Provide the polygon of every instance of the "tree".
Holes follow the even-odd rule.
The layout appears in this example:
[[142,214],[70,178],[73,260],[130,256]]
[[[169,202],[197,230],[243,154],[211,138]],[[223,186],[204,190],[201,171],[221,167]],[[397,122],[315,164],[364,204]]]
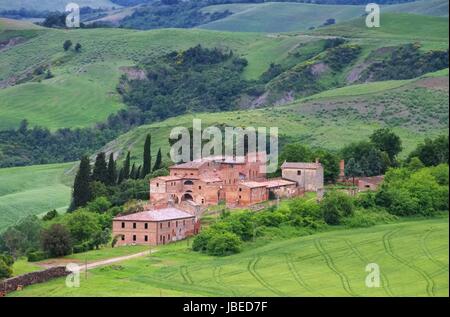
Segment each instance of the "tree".
[[391,162],[395,161],[396,157],[402,150],[402,142],[399,136],[394,133],[391,129],[387,128],[382,128],[384,129],[379,129],[373,132],[374,133],[370,136],[370,140],[379,150],[387,153]]
[[93,237],[95,233],[101,230],[98,220],[98,215],[94,213],[84,210],[78,210],[67,217],[66,223],[69,230],[73,239],[76,244],[82,243],[88,241]]
[[242,243],[239,237],[235,234],[231,232],[215,232],[207,243],[207,253],[211,255],[220,256],[224,256],[240,252],[241,247]]
[[443,163],[448,164],[449,162],[449,136],[440,136],[434,139],[425,139],[423,143],[418,145],[416,149],[410,154],[408,160],[410,160],[414,157],[418,157],[422,163],[426,166],[436,166]]
[[161,148],[158,149],[160,150],[158,150],[155,162],[153,169],[153,171],[159,170],[162,166],[162,159]]
[[92,198],[92,194],[90,186],[90,171],[91,169],[89,159],[86,155],[81,159],[79,169],[77,173],[75,178],[73,191],[71,208],[68,210],[72,211],[78,208],[78,207],[82,207],[86,205],[90,200]]
[[141,178],[143,178],[151,172],[151,135],[149,134],[147,134],[144,146],[143,161],[143,165],[141,173]]
[[348,177],[352,177],[353,181],[353,185],[355,185],[355,177],[357,177],[363,175],[363,172],[360,165],[359,164],[354,158],[351,158],[347,163],[345,167],[345,175]]
[[354,205],[352,199],[347,194],[337,191],[332,192],[328,192],[325,196],[321,202],[320,206],[325,222],[331,225],[336,225],[340,223],[340,219],[345,217],[349,217],[353,215],[354,211]]
[[57,257],[64,256],[70,254],[72,249],[72,245],[70,233],[68,229],[64,225],[60,224],[54,224],[48,229],[42,232],[42,247],[44,251],[48,253],[51,257]]
[[100,213],[105,213],[112,205],[110,201],[105,197],[99,197],[94,200],[88,203],[86,207],[89,211]]
[[128,152],[126,158],[123,165],[123,176],[122,174],[123,179],[129,179],[130,177],[130,167],[131,155],[129,151]]
[[114,160],[114,154],[112,153],[110,153],[107,169],[107,180],[106,184],[109,185],[113,185],[116,183],[117,177],[117,173],[116,164]]
[[74,46],[76,47],[74,48],[76,52],[80,52],[80,51],[82,47],[80,43],[78,43]]
[[100,152],[96,157],[96,159],[93,170],[92,176],[92,180],[94,181],[98,181],[103,183],[106,184],[108,183],[108,169],[106,161],[105,153],[104,152]]
[[63,45],[64,51],[68,51],[72,45],[73,44],[71,40],[66,40]]
[[324,150],[319,150],[315,152],[315,157],[319,158],[324,170],[324,181],[332,183],[336,182],[337,178],[338,178],[340,169],[339,168],[339,159],[337,155],[328,151]]

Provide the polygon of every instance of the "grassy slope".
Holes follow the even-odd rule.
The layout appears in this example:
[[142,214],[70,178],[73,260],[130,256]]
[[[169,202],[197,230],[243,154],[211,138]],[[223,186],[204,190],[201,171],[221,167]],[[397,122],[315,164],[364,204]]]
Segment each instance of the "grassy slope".
[[[0,0],[0,10],[9,10],[25,8],[31,10],[50,10],[48,11],[64,10],[65,6],[71,1],[63,0],[16,0],[12,1],[6,0]],[[109,8],[115,6],[115,7],[120,7],[108,0],[78,0],[74,2],[76,2],[80,7],[89,6],[93,8]]]
[[[365,12],[365,6],[345,5],[320,5],[300,3],[291,3],[267,2],[269,3],[251,4],[234,4],[214,5],[205,8],[201,11],[210,13],[230,10],[233,14],[225,18],[200,26],[200,28],[227,31],[270,32],[281,32],[304,31],[311,27],[318,27],[324,23],[327,18],[334,18],[338,23],[361,17]],[[435,16],[448,16],[448,0],[423,0],[417,2],[402,4],[381,6],[381,14],[388,12],[421,14]]]
[[0,169],[0,231],[29,214],[40,214],[48,211],[54,208],[63,210],[70,202],[71,188],[69,187],[71,182],[71,177],[64,174],[64,171],[72,166],[72,163],[58,164],[23,167]]
[[[122,105],[115,89],[121,74],[119,67],[133,65],[143,58],[159,55],[172,50],[184,49],[200,43],[205,46],[228,47],[245,56],[250,61],[245,74],[246,78],[256,78],[269,67],[270,62],[284,58],[289,50],[307,39],[301,36],[275,38],[262,35],[246,33],[228,33],[199,30],[177,30],[173,29],[142,32],[130,30],[112,29],[94,29],[92,30],[45,30],[25,43],[4,51],[0,60],[0,81],[28,70],[32,70],[36,64],[52,62],[55,78],[38,83],[32,82],[0,90],[0,112],[2,116],[0,129],[16,126],[23,118],[27,118],[31,124],[44,125],[54,129],[61,127],[87,126],[105,119],[109,114],[117,111]],[[67,39],[71,39],[74,43],[79,42],[83,45],[82,53],[62,53],[62,43]]]
[[[423,88],[416,89],[416,84],[422,80],[398,81],[378,82],[351,86],[327,91],[304,99],[282,107],[224,112],[220,114],[208,113],[181,116],[152,124],[141,126],[121,136],[104,147],[105,150],[123,153],[128,150],[132,150],[132,155],[135,160],[140,160],[146,133],[152,134],[153,155],[160,146],[166,154],[169,150],[168,137],[172,128],[180,126],[185,127],[191,127],[193,118],[201,119],[204,127],[215,124],[226,124],[231,126],[278,127],[280,135],[286,135],[306,144],[324,147],[337,150],[352,142],[365,139],[376,129],[390,124],[403,140],[404,150],[403,154],[408,154],[424,137],[447,133],[448,119],[448,92],[437,91]],[[366,111],[366,107],[371,107],[373,103],[382,105],[384,111],[401,112],[406,109],[415,115],[404,116],[404,121],[394,124],[389,120],[391,116],[381,117]],[[442,117],[443,122],[433,122],[435,113],[445,113]],[[442,80],[448,79],[448,73],[443,71],[429,76],[441,76]],[[426,119],[434,123],[431,125],[427,123]],[[398,105],[402,107],[400,111]]]
[[[184,242],[162,247],[150,257],[129,260],[118,265],[95,269],[90,272],[87,280],[82,278],[80,288],[67,288],[63,279],[57,279],[49,282],[28,287],[22,291],[9,294],[13,296],[279,296],[447,296],[449,291],[448,259],[448,218],[414,221],[378,226],[366,229],[341,230],[281,241],[276,240],[262,247],[252,246],[240,254],[221,258],[215,258],[190,251]],[[369,288],[365,286],[366,273],[365,268],[368,263],[377,263],[382,271],[381,288]]]

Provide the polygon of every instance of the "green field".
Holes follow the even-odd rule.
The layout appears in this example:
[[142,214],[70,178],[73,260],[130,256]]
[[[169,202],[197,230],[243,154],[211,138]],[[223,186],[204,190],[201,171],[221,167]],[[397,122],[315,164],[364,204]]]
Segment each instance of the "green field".
[[[248,246],[244,252],[232,256],[215,258],[193,252],[187,246],[185,241],[163,247],[152,255],[89,271],[87,280],[82,277],[80,288],[67,288],[62,278],[42,284],[30,286],[19,292],[13,292],[10,296],[286,296],[449,296],[448,251],[449,228],[447,217],[442,219],[410,221],[364,229],[339,230],[281,241],[274,241],[262,246]],[[366,288],[365,281],[367,276],[366,267],[370,263],[378,264],[381,274],[381,288]]]
[[[365,12],[365,6],[349,5],[321,5],[301,3],[277,2],[265,2],[267,3],[247,4],[226,4],[209,6],[201,10],[206,13],[221,12],[228,10],[233,13],[232,15],[200,26],[200,28],[215,30],[241,32],[282,32],[305,31],[312,27],[320,27],[328,18],[333,18],[339,23],[355,19],[362,16]],[[382,20],[384,13],[406,13],[436,16],[448,16],[448,0],[423,0],[417,2],[393,5],[381,5]]]
[[65,171],[73,166],[73,163],[60,164],[43,165],[24,167],[6,168],[0,169],[0,232],[8,226],[13,224],[27,215],[34,214],[41,214],[47,212],[52,209],[57,209],[64,212],[70,203],[71,189],[71,175],[65,175]]

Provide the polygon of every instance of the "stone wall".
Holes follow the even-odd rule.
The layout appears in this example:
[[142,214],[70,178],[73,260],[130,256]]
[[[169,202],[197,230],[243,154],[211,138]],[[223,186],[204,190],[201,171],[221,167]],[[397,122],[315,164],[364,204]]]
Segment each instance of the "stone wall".
[[65,266],[59,266],[43,270],[24,274],[10,278],[0,281],[0,293],[6,293],[10,292],[15,291],[23,287],[38,283],[42,283],[55,278],[66,276],[70,274],[70,272],[66,270]]

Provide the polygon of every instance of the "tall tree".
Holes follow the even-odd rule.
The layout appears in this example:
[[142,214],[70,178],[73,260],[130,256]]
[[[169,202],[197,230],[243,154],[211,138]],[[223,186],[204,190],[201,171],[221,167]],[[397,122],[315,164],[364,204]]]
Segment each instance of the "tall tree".
[[124,171],[123,167],[122,167],[119,172],[118,177],[117,184],[121,184],[124,180]]
[[126,158],[124,162],[123,169],[123,179],[129,179],[130,177],[130,171],[131,155],[129,151],[128,152]]
[[93,170],[92,176],[92,180],[101,182],[105,184],[108,182],[108,169],[106,161],[106,157],[104,152],[101,152],[97,155]]
[[151,138],[150,134],[147,134],[147,135],[144,146],[143,161],[143,165],[141,173],[141,177],[143,178],[151,172]]
[[72,211],[80,207],[85,206],[92,196],[90,185],[90,175],[91,169],[89,159],[86,155],[81,159],[79,169],[76,175],[74,183],[71,206],[69,210]]
[[114,155],[112,152],[109,157],[108,165],[107,170],[107,176],[108,174],[107,181],[107,185],[113,185],[116,183],[117,177],[117,173],[116,164],[114,160]]
[[160,150],[158,150],[155,162],[153,169],[153,171],[155,171],[161,169],[162,165],[162,159],[161,148],[158,149]]
[[363,174],[363,172],[360,165],[359,164],[354,158],[351,158],[347,163],[345,167],[345,175],[348,177],[352,177],[353,186],[354,184],[355,186],[355,177],[362,176]]
[[402,143],[400,137],[394,133],[391,129],[387,128],[379,129],[373,132],[373,133],[370,137],[371,142],[380,150],[387,153],[391,162],[394,162],[396,157],[402,150]]
[[139,165],[136,171],[136,179],[138,179],[139,178],[141,174],[142,167],[143,166]]
[[133,163],[131,169],[130,173],[130,177],[131,179],[135,179],[137,178],[136,175],[136,168],[135,163]]

